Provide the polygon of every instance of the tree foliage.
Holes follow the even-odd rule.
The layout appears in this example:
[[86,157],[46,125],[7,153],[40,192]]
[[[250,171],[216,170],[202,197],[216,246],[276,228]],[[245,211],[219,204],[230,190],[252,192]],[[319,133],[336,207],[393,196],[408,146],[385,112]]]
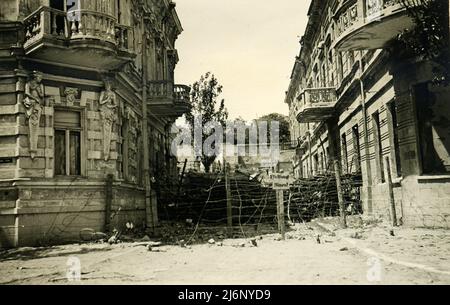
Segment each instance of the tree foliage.
[[[191,100],[192,106],[190,111],[186,115],[186,120],[190,126],[192,131],[194,130],[195,122],[197,120],[201,117],[201,126],[203,127],[210,122],[217,122],[225,129],[226,122],[228,117],[228,112],[226,108],[224,99],[220,99],[223,88],[219,83],[216,77],[210,72],[208,72],[201,76],[199,80],[192,85],[191,96]],[[203,152],[202,154],[201,160],[207,172],[209,172],[210,166],[215,160],[217,156],[209,156]],[[203,141],[214,133],[213,129],[208,130],[202,127],[202,135]]]
[[257,121],[257,122],[261,122],[265,121],[268,122],[269,131],[268,132],[269,142],[270,140],[270,132],[271,128],[270,127],[273,121],[274,122],[279,122],[279,140],[281,144],[290,142],[290,129],[289,122],[287,117],[281,114],[277,113],[273,113],[260,117]]
[[400,0],[407,10],[408,15],[413,19],[415,26],[411,29],[407,29],[400,34],[396,42],[397,44],[395,50],[399,56],[415,56],[422,60],[431,60],[438,64],[434,71],[435,75],[434,81],[442,83],[449,83],[450,79],[449,40],[449,12],[448,1],[442,0]]

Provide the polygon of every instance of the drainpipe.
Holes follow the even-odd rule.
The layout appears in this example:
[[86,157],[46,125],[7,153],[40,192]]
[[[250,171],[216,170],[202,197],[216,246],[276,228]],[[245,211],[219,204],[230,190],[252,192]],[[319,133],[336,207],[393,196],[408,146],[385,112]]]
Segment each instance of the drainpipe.
[[308,133],[308,141],[309,159],[309,169],[310,177],[312,177],[314,176],[313,172],[312,157],[312,151],[311,134],[310,123],[307,123]]
[[[142,133],[143,139],[143,152],[144,156],[143,165],[144,178],[145,192],[145,202],[146,224],[147,229],[151,228],[153,233],[155,228],[154,218],[153,211],[151,195],[152,195],[151,188],[150,170],[149,157],[149,147],[148,124],[147,102],[148,82],[147,51],[147,42],[145,30],[142,37],[142,101],[143,123]],[[144,28],[145,26],[145,18],[143,21]]]
[[366,165],[367,183],[367,204],[368,212],[370,215],[373,211],[372,200],[372,177],[370,159],[369,141],[368,132],[368,125],[367,120],[368,118],[366,104],[366,95],[364,85],[362,78],[363,70],[362,61],[363,55],[363,51],[360,51],[359,66],[360,73],[359,77],[360,89],[360,94],[361,98],[360,101],[363,117],[364,146],[365,156],[366,156],[365,161]]

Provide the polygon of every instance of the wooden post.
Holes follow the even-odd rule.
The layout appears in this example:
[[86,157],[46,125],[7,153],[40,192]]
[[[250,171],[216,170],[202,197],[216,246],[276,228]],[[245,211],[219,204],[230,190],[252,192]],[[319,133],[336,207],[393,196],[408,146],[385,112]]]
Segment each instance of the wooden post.
[[281,232],[281,228],[279,218],[280,220],[280,207],[279,200],[280,202],[279,197],[279,190],[275,190],[276,196],[276,201],[277,215],[276,213],[277,217],[277,229],[280,233]]
[[388,188],[388,192],[390,208],[391,221],[393,226],[397,226],[397,222],[396,211],[394,195],[392,178],[391,171],[390,161],[389,156],[385,158],[386,169],[386,173]]
[[187,163],[187,161],[189,160],[185,159],[181,175],[179,181],[178,189],[177,192],[177,196],[181,195],[180,194],[181,188],[183,181],[186,169]]
[[231,237],[233,233],[233,218],[232,203],[231,188],[229,176],[228,171],[228,167],[226,162],[225,161],[223,165],[224,167],[225,185],[226,191],[227,211],[227,229],[229,237]]
[[277,196],[277,210],[278,228],[279,230],[283,240],[285,240],[285,222],[284,203],[284,191],[282,190],[276,190]]
[[106,195],[105,198],[105,232],[111,232],[111,211],[113,195],[112,194],[113,179],[113,175],[109,174],[107,176],[105,188]]
[[340,224],[342,228],[346,228],[347,227],[346,218],[346,213],[343,195],[341,179],[340,162],[337,160],[334,161],[334,166],[336,179],[336,183],[338,198],[340,213]]

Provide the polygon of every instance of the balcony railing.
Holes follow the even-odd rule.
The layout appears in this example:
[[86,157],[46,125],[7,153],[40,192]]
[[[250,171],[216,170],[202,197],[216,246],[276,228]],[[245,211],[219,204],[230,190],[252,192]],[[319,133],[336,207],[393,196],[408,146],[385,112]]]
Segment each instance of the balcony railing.
[[[335,17],[336,22],[335,33],[336,38],[335,47],[341,50],[376,49],[384,47],[386,43],[397,35],[406,28],[410,27],[412,24],[411,18],[407,16],[405,7],[401,0],[352,0],[343,2],[343,4],[337,11]],[[410,1],[412,5],[419,5],[417,1]]]
[[84,9],[72,10],[68,12],[60,11],[46,6],[42,6],[23,21],[25,32],[24,48],[33,50],[34,46],[45,39],[50,42],[65,41],[69,47],[71,42],[81,41],[86,42],[90,41],[94,42],[99,41],[110,43],[113,49],[125,51],[132,53],[133,29],[130,27],[118,24],[115,17],[107,13]]
[[156,100],[162,99],[173,100],[174,96],[174,86],[173,82],[166,80],[159,80],[155,81],[149,81],[148,86],[148,92],[149,98]]
[[189,103],[190,101],[190,93],[191,89],[189,86],[185,85],[175,85],[174,88],[175,100],[178,102],[182,102]]
[[66,13],[52,8],[46,7],[42,7],[23,20],[25,34],[25,39],[24,48],[38,41],[46,36],[50,36],[56,39],[64,40],[69,38],[68,22],[67,21]]
[[308,88],[303,91],[298,98],[296,103],[294,105],[294,110],[296,114],[298,121],[303,122],[314,122],[321,121],[333,115],[335,104],[336,106],[337,99],[336,88]]
[[68,12],[68,19],[70,23],[71,37],[73,39],[97,39],[107,41],[116,44],[115,29],[116,23],[116,19],[112,16],[107,14],[89,10],[83,10],[75,10]]
[[149,108],[152,113],[158,116],[174,117],[178,117],[187,112],[190,107],[190,87],[185,85],[174,85],[172,81],[166,80],[158,80],[148,82],[148,98]]
[[133,30],[131,27],[122,25],[116,25],[115,28],[115,36],[116,42],[119,48],[119,49],[126,50],[132,50],[133,48],[132,42],[133,40],[132,33],[133,35]]
[[337,99],[336,92],[335,88],[310,88],[304,90],[303,95],[305,104],[311,105],[320,104],[328,104],[335,103]]
[[157,80],[155,81],[149,81],[148,86],[148,94],[150,99],[158,100],[162,99],[166,99],[171,101],[184,102],[190,102],[190,87],[185,85],[174,85],[172,81],[166,80]]

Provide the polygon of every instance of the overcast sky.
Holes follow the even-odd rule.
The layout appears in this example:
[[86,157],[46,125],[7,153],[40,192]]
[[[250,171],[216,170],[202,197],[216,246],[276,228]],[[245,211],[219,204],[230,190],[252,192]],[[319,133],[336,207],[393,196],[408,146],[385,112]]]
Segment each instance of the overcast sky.
[[299,40],[304,31],[307,20],[307,12],[310,0],[176,0],[178,14],[184,29],[177,42],[180,59],[176,69],[176,82],[190,85],[206,72],[210,71],[214,73],[224,88],[223,96],[231,118],[241,117],[248,121],[273,112],[288,114],[288,108],[284,101],[285,92],[289,84],[289,79],[295,58],[299,51]]

